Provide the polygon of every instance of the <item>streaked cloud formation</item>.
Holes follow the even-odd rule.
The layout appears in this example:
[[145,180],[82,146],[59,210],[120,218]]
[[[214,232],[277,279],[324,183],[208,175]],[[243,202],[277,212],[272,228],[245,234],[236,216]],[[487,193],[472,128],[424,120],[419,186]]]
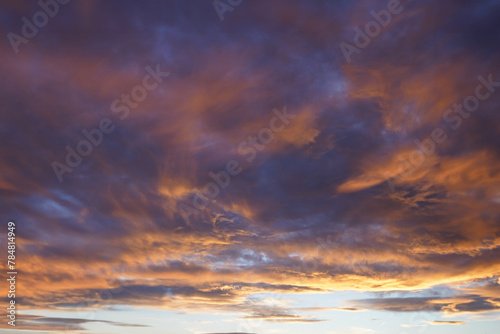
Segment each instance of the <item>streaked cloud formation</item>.
[[429,323],[432,325],[465,325],[466,323],[462,321],[433,321]]
[[[500,83],[499,3],[495,1],[405,1],[405,9],[348,63],[338,44],[354,39],[354,28],[373,19],[369,11],[387,8],[387,1],[245,1],[221,22],[210,1],[155,1],[90,1],[70,3],[15,55],[7,39],[0,48],[2,74],[0,132],[2,141],[0,185],[2,221],[17,221],[20,265],[19,303],[24,309],[57,312],[87,312],[127,307],[196,314],[206,312],[233,316],[236,322],[257,319],[267,322],[334,325],[346,311],[433,312],[429,325],[471,325],[468,315],[490,315],[500,311],[500,174],[499,129],[500,87],[484,85],[481,92],[492,94],[465,117],[452,108],[475,93],[479,76]],[[105,117],[117,127],[60,183],[51,166],[52,161],[65,162],[67,145],[73,147]],[[122,120],[109,106],[142,82],[147,66],[157,66],[170,75]],[[237,161],[242,171],[185,222],[180,205],[194,206],[193,199],[213,179],[210,174],[225,170],[229,161]],[[28,329],[52,331],[71,323],[76,331],[86,329],[95,320],[26,315],[22,324]],[[20,29],[22,17],[40,9],[36,3],[4,1],[3,34]],[[263,147],[249,143],[284,106],[295,117]],[[420,154],[422,161],[407,168],[418,155],[411,155],[439,126],[448,138],[435,146],[432,154]],[[371,294],[338,302],[296,302],[335,291],[352,291]],[[237,147],[246,140],[256,153],[254,158]],[[101,320],[112,326],[124,326],[128,321]],[[206,325],[204,333],[221,331]],[[391,187],[386,181],[402,174]],[[149,325],[134,318],[130,323]],[[442,320],[437,316],[462,317]]]

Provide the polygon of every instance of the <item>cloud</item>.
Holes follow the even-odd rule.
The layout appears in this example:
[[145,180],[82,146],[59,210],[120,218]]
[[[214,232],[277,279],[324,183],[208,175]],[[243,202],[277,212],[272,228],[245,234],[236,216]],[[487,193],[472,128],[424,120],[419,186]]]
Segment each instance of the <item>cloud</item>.
[[[0,70],[10,79],[1,84],[0,140],[0,189],[2,216],[19,224],[18,248],[23,260],[22,296],[18,299],[25,307],[54,311],[112,307],[118,305],[158,308],[193,313],[209,309],[279,322],[313,322],[330,320],[301,314],[314,307],[293,308],[285,302],[271,306],[259,300],[264,312],[250,302],[263,294],[314,294],[353,290],[358,292],[427,291],[437,286],[457,287],[454,295],[364,299],[332,311],[378,310],[399,312],[430,311],[450,314],[498,312],[500,295],[497,282],[485,280],[499,277],[500,235],[500,158],[498,151],[500,91],[495,91],[454,130],[442,113],[475,92],[478,75],[500,80],[497,1],[414,2],[348,65],[337,44],[354,37],[353,27],[366,23],[371,9],[383,8],[388,1],[362,2],[302,1],[279,6],[271,2],[249,3],[221,25],[210,1],[194,6],[182,1],[137,6],[134,2],[68,5],[70,10],[49,25],[16,56],[8,47],[0,49]],[[105,137],[60,184],[50,164],[55,160],[66,164],[67,146],[74,149],[103,118],[109,118],[117,128]],[[147,67],[157,64],[170,75],[122,120],[110,105],[142,82]],[[235,160],[243,169],[210,200],[195,207],[192,200],[210,184],[219,185],[229,162]],[[449,138],[409,170],[420,146],[439,126]],[[29,6],[9,0],[5,13],[5,31],[19,31],[20,18],[30,12]],[[264,146],[266,129],[278,124],[272,109],[285,107],[295,117]],[[254,160],[241,153],[240,143],[253,141]],[[194,206],[188,225],[178,205]],[[56,329],[60,321],[30,321]],[[80,329],[85,324],[77,321],[70,324]],[[386,181],[394,179],[393,190]]]
[[438,320],[429,322],[429,324],[434,325],[466,325],[467,323],[468,322],[460,321],[436,321]]
[[[114,326],[125,327],[149,327],[151,326],[140,324],[132,324],[103,320],[94,320],[78,318],[48,317],[33,315],[21,315],[16,321],[16,329],[30,331],[34,330],[41,331],[67,331],[86,330],[84,324],[95,323],[102,323]],[[1,324],[0,328],[10,328],[12,327],[6,324]]]
[[411,297],[389,298],[377,298],[361,300],[351,301],[352,304],[369,309],[396,312],[418,312],[422,311],[433,312],[441,312],[447,314],[454,314],[477,313],[496,311],[500,310],[499,303],[500,299],[494,299],[477,295],[459,295],[452,297]]

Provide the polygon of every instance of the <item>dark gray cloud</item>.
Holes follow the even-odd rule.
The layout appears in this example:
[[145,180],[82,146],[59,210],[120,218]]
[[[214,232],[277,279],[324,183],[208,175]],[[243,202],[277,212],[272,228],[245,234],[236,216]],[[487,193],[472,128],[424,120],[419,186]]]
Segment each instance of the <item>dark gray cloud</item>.
[[484,312],[496,311],[500,310],[499,304],[500,298],[483,297],[478,295],[459,295],[452,297],[414,297],[392,298],[377,298],[352,301],[353,304],[363,308],[396,312],[417,312],[421,311],[453,313]]
[[[77,318],[48,317],[32,315],[21,315],[16,321],[16,329],[21,330],[33,330],[60,331],[85,331],[86,329],[84,325],[90,323],[105,323],[113,326],[126,327],[150,327],[150,326],[139,324],[132,324],[103,320],[94,320]],[[2,324],[3,328],[12,328]]]

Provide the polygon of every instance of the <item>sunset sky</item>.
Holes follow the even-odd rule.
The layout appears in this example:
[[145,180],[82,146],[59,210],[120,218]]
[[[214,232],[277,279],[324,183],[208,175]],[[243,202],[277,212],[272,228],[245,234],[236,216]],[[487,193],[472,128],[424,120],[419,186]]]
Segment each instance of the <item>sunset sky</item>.
[[[53,334],[215,334],[225,333],[292,334],[495,334],[500,327],[500,0],[181,0],[149,1],[48,0],[34,1],[0,0],[1,41],[0,46],[0,224],[2,316],[0,333]],[[7,222],[16,223],[17,311],[16,326],[7,325]]]

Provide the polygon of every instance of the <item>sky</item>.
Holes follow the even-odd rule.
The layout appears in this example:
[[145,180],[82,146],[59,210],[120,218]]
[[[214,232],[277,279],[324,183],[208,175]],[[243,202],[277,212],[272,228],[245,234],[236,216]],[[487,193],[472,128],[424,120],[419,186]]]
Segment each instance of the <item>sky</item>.
[[[144,1],[52,0],[30,1],[1,0],[0,63],[0,237],[2,284],[2,317],[0,333],[53,334],[205,334],[266,333],[374,334],[497,333],[500,321],[500,0],[359,0],[189,0]],[[8,222],[15,222],[16,327],[9,324]]]

